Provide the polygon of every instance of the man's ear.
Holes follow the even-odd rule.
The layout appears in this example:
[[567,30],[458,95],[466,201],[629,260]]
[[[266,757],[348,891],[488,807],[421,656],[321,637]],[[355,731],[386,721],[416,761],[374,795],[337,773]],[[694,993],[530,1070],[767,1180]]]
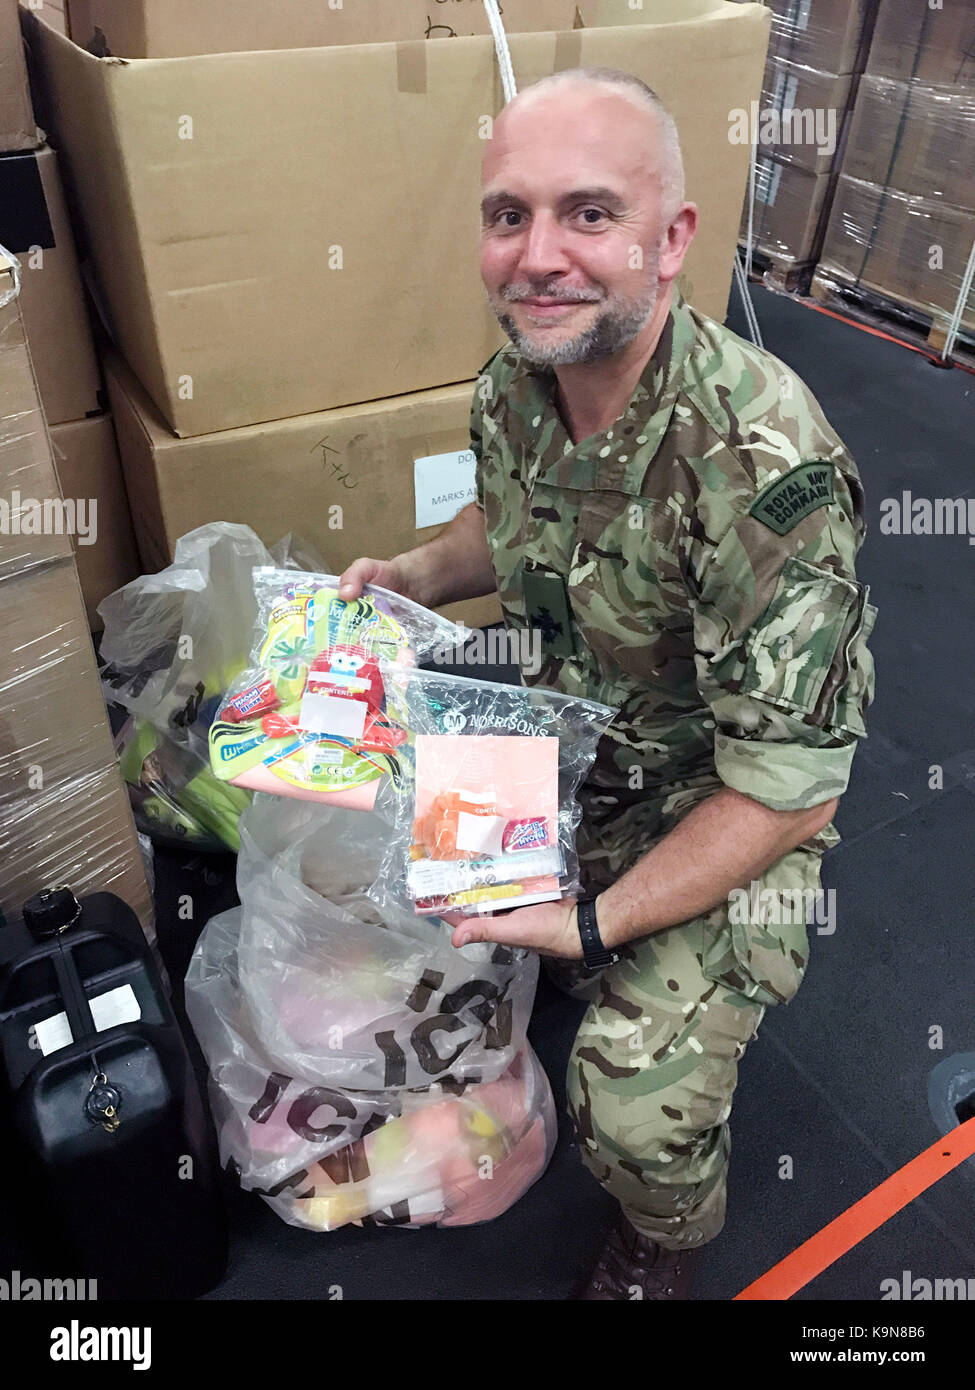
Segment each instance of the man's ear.
[[675,280],[682,268],[683,262],[697,229],[698,221],[698,209],[694,203],[683,203],[669,225],[662,241],[658,273],[661,282],[666,283]]

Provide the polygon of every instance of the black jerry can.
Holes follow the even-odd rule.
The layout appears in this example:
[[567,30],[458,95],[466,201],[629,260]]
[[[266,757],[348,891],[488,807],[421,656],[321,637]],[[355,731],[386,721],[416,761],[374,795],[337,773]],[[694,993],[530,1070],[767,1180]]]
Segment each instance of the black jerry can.
[[115,895],[100,892],[78,902],[67,888],[47,889],[24,904],[23,919],[0,929],[0,1077],[15,1158],[3,1196],[19,1213],[28,1248],[66,1265],[57,1275],[97,1280],[98,1299],[189,1299],[216,1286],[226,1269],[227,1235],[215,1139],[186,1046],[136,914]]

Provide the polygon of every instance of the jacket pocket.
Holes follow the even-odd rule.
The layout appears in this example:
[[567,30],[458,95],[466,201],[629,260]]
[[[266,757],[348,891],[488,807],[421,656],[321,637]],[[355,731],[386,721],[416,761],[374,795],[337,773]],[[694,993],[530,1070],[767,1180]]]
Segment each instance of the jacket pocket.
[[873,662],[865,645],[878,611],[866,601],[870,590],[860,584],[792,556],[785,563],[769,605],[747,638],[740,693],[754,696],[801,715],[820,727],[864,735],[863,712],[873,696]]
[[702,965],[704,976],[764,1005],[790,1002],[801,984],[808,964],[810,923],[821,924],[813,929],[825,934],[833,930],[830,895],[822,893],[820,875],[821,854],[811,848],[799,847],[770,868],[755,883],[729,894],[729,900],[703,918]]

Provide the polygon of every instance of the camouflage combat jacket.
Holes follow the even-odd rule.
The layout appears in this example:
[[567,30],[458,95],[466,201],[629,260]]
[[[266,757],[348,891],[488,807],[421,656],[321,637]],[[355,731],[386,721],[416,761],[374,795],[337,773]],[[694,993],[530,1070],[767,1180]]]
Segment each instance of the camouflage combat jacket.
[[[522,669],[523,681],[598,700],[619,709],[580,798],[588,817],[644,843],[664,832],[691,806],[725,784],[777,810],[809,808],[844,792],[873,687],[873,664],[866,643],[877,613],[853,568],[864,533],[862,487],[856,466],[806,386],[781,361],[688,306],[676,291],[670,316],[624,413],[609,429],[573,444],[557,407],[555,373],[529,364],[512,345],[498,352],[482,370],[472,402],[471,435],[477,461],[477,488],[507,626],[537,629],[544,659],[539,670]],[[823,849],[840,838],[830,825],[817,841]]]

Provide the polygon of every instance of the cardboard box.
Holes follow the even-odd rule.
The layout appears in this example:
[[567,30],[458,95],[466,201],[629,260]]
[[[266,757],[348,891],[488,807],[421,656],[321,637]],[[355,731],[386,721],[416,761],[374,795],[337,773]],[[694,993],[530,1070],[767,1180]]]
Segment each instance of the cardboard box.
[[[919,311],[940,325],[946,324],[955,307],[975,235],[975,213],[937,201],[908,195],[883,186],[843,175],[839,178],[816,279],[825,285],[861,286]],[[961,323],[970,330],[975,330],[975,287],[971,288]]]
[[76,515],[84,515],[89,524],[88,535],[73,537],[75,558],[90,627],[99,631],[103,625],[95,610],[103,598],[129,582],[141,573],[127,496],[119,459],[111,416],[107,414],[54,426],[50,432],[55,464],[63,497],[76,499]]
[[[69,165],[113,337],[173,431],[188,436],[469,380],[505,339],[484,299],[478,266],[478,216],[483,119],[503,103],[493,41],[485,37],[121,62],[95,58],[33,19],[30,41],[48,85],[59,150]],[[687,284],[696,307],[720,320],[725,314],[749,149],[728,139],[728,112],[758,97],[770,16],[760,7],[724,4],[712,13],[687,22],[511,36],[512,61],[520,84],[579,63],[622,66],[647,78],[674,112],[682,131],[690,196],[700,205],[701,227],[687,260]]]
[[[828,172],[816,174],[798,165],[762,156],[756,162],[756,191],[753,221],[753,247],[788,263],[801,264],[815,260],[822,242],[835,175]],[[747,198],[741,220],[741,238],[747,241],[748,223]]]
[[975,81],[975,9],[970,0],[946,0],[939,9],[918,0],[880,0],[880,7],[874,29],[866,70],[870,75],[935,85],[942,84],[971,89]]
[[[771,56],[822,71],[837,74],[851,74],[862,70],[868,49],[877,0],[765,0],[772,13],[772,34],[769,51]],[[908,1],[894,0],[894,4]]]
[[[0,659],[0,920],[18,911],[25,899],[46,885],[68,883],[78,894],[103,889],[116,892],[134,907],[147,930],[152,931],[152,905],[126,793],[117,765],[69,537],[63,527],[17,535],[25,515],[35,516],[38,504],[47,504],[48,518],[64,519],[47,430],[32,370],[16,294],[16,265],[5,258],[0,263],[0,607],[4,622]],[[10,508],[10,496],[15,492],[34,501]]]
[[45,421],[38,395],[17,294],[20,277],[18,265],[0,254],[0,580],[72,553],[71,540],[65,529],[65,519]]
[[67,33],[67,20],[65,6],[65,0],[21,0],[21,4],[39,13],[43,13],[44,20],[48,25],[63,34]]
[[854,78],[813,69],[772,57],[767,63],[759,111],[758,138],[759,154],[820,174],[830,172],[843,142]]
[[849,139],[843,158],[843,172],[851,177],[895,188],[908,194],[934,198],[962,208],[975,209],[975,83],[969,88],[928,87],[916,82],[909,83],[865,75],[860,83]]
[[0,152],[20,151],[35,148],[40,142],[42,137],[36,126],[31,101],[20,24],[17,0],[0,0]]
[[[197,0],[69,0],[69,32],[76,43],[97,55],[144,58],[356,44],[490,34],[483,0],[346,0],[337,8],[322,0]],[[622,24],[671,22],[700,16],[720,6],[720,0],[641,0],[638,6],[626,0],[502,0],[500,10],[507,33],[551,31]]]
[[27,898],[45,886],[67,884],[77,893],[114,891],[136,910],[144,926],[152,927],[152,905],[127,796],[117,764],[75,568],[70,557],[0,582],[4,616],[4,642],[0,657],[0,917],[12,916]]
[[25,324],[44,411],[50,425],[76,419],[99,411],[99,375],[74,243],[55,152],[45,145],[40,151],[0,156],[0,243],[17,256],[21,264],[20,310]]
[[[474,497],[458,454],[470,450],[469,418],[474,382],[188,439],[171,434],[123,360],[113,353],[106,358],[106,376],[136,536],[146,573],[155,572],[170,564],[176,539],[205,522],[224,521],[247,524],[270,546],[292,530],[311,542],[337,573],[362,554],[384,559],[433,538],[448,518]],[[501,620],[496,598],[447,606],[447,615],[475,625]],[[435,496],[460,494],[436,524],[421,525]],[[417,459],[440,461],[421,465],[418,488]]]

